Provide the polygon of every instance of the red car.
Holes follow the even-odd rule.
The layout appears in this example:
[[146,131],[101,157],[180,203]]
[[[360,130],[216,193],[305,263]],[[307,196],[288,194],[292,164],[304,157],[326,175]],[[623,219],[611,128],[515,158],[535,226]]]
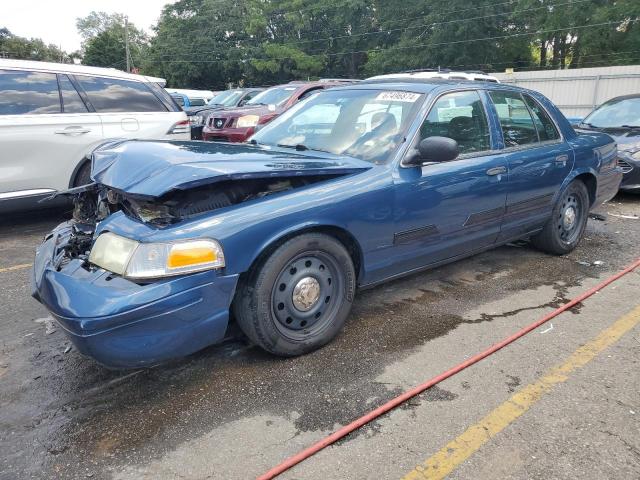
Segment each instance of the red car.
[[217,111],[207,119],[202,132],[202,139],[209,141],[244,142],[255,132],[256,126],[265,124],[281,114],[302,99],[314,92],[323,89],[345,84],[345,82],[335,81],[318,81],[316,82],[294,82],[270,88],[260,93],[248,101],[244,106]]

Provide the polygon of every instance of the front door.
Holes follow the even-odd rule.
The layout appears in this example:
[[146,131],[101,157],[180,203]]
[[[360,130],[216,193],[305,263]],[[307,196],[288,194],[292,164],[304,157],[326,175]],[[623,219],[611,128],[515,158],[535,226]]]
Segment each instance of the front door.
[[421,167],[399,168],[395,188],[395,206],[394,263],[398,273],[418,268],[485,248],[495,243],[499,234],[505,207],[507,187],[507,165],[504,156],[494,152],[485,109],[479,93],[474,90],[446,93],[434,103],[421,128],[420,137],[443,136],[457,140],[461,155],[452,162],[427,164]]

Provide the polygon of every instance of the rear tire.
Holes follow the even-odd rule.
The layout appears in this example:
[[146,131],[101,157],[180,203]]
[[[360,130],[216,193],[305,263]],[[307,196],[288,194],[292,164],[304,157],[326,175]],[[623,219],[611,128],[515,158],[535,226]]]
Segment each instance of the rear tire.
[[235,317],[242,331],[255,343],[270,353],[281,356],[296,356],[316,350],[330,341],[340,332],[351,309],[356,287],[356,276],[351,258],[345,247],[332,237],[317,233],[309,233],[290,239],[284,243],[250,272],[248,278],[239,287],[233,306]]
[[531,238],[532,244],[541,250],[554,255],[564,255],[575,249],[582,238],[587,223],[590,204],[588,190],[584,183],[579,180],[573,180],[561,194],[553,210],[551,218],[540,233]]

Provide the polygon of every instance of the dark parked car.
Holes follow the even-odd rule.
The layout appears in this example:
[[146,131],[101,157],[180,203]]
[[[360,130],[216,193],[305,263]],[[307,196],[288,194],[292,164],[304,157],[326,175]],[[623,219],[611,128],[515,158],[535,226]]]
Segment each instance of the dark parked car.
[[33,269],[33,295],[48,308],[80,351],[111,367],[138,367],[189,354],[224,338],[231,315],[251,340],[273,354],[289,356],[307,353],[331,341],[340,331],[348,317],[356,290],[461,258],[528,236],[534,245],[551,254],[565,254],[577,247],[585,229],[589,210],[616,195],[622,174],[616,163],[616,147],[610,136],[594,131],[578,135],[555,106],[539,93],[507,85],[439,80],[397,82],[374,82],[327,90],[309,98],[257,132],[248,144],[164,141],[126,141],[107,144],[93,153],[92,178],[95,183],[72,192],[76,200],[75,219],[57,227],[38,248]]
[[242,142],[246,140],[255,132],[257,128],[269,122],[312,93],[323,89],[345,84],[345,82],[331,81],[318,81],[316,82],[294,82],[270,88],[264,91],[245,103],[243,107],[215,112],[206,120],[202,133],[202,140],[234,142]]
[[236,89],[232,89],[221,92],[212,98],[206,105],[195,107],[185,108],[191,127],[191,138],[195,140],[202,139],[202,129],[208,117],[216,111],[231,107],[238,107],[243,105],[248,101],[264,90],[264,88],[240,88]]
[[602,104],[592,112],[581,122],[577,125],[578,129],[603,132],[612,136],[617,143],[619,155],[618,164],[624,173],[620,189],[624,191],[640,192],[640,94],[633,94],[614,98]]

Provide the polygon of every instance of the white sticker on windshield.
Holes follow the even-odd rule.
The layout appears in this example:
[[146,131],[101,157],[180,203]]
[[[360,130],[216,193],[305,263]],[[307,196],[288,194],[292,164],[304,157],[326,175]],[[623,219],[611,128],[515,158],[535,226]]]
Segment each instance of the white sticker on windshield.
[[376,100],[383,101],[392,101],[413,103],[413,102],[417,101],[421,94],[401,91],[387,91],[379,94],[376,98]]

